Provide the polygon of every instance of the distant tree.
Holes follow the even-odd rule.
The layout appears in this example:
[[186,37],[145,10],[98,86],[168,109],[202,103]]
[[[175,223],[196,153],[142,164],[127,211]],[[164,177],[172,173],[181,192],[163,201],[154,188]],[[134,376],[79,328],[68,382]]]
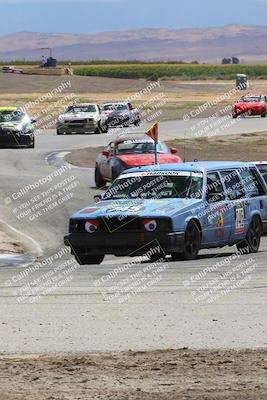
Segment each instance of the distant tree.
[[232,64],[240,64],[240,62],[239,58],[235,57],[232,57]]
[[223,58],[222,60],[222,64],[231,64],[232,62],[232,58]]
[[191,64],[198,64],[200,63],[196,60],[194,61],[192,61]]

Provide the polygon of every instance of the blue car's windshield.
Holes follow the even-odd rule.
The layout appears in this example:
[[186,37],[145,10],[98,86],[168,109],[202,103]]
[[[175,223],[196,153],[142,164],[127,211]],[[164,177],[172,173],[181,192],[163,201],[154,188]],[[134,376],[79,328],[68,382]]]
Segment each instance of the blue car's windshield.
[[201,172],[194,173],[185,171],[158,171],[154,172],[146,172],[135,174],[130,174],[121,175],[121,177],[115,181],[105,194],[104,199],[106,200],[138,198],[142,199],[149,198],[154,198],[158,199],[165,198],[198,198],[202,197],[203,183],[203,177]]

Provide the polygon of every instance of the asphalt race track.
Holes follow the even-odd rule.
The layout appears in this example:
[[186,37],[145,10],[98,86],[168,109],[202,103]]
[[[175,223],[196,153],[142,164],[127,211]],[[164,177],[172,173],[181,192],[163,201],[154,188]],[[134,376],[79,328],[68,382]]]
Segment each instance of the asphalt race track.
[[[40,269],[23,278],[29,259],[25,264],[0,259],[1,306],[0,333],[0,353],[45,353],[163,348],[191,347],[195,348],[242,347],[253,348],[267,346],[266,288],[267,276],[267,238],[263,238],[260,252],[255,255],[245,255],[234,259],[235,248],[226,248],[222,250],[202,251],[198,260],[191,262],[168,262],[161,265],[153,285],[129,298],[111,298],[115,281],[104,284],[102,279],[115,269],[128,263],[130,259],[107,257],[101,266],[81,267],[66,253],[58,260],[54,258],[52,263],[43,264]],[[64,171],[61,175],[51,178],[62,165],[51,161],[51,154],[72,149],[106,144],[114,135],[88,136],[57,136],[50,130],[39,135],[35,149],[0,149],[0,171],[1,193],[0,220],[19,231],[42,261],[65,249],[62,240],[68,226],[68,217],[72,212],[89,204],[97,192],[94,186],[92,170],[73,168]],[[38,280],[49,287],[50,270],[60,272],[60,267],[65,262],[73,269],[64,285],[55,287],[50,293],[33,302],[33,296],[23,297],[29,289],[28,284]],[[49,212],[45,209],[35,208],[34,219],[30,219],[26,211],[41,199],[48,199],[45,208],[51,203],[51,185],[63,183],[74,186],[66,192],[70,197],[66,197]],[[195,131],[191,127],[201,120],[165,122],[161,124],[162,140],[193,135]],[[258,118],[239,119],[231,128],[224,129],[220,134],[246,133],[266,130],[266,120]],[[207,289],[214,285],[214,280],[226,283],[229,279],[229,270],[234,271],[232,275],[236,280],[232,282],[235,287],[216,298],[207,296]],[[144,260],[142,264],[133,265],[128,271],[120,272],[116,279],[125,280],[134,272],[142,272],[150,264]],[[222,264],[215,270],[210,270],[218,261]],[[34,190],[28,187],[36,182]]]

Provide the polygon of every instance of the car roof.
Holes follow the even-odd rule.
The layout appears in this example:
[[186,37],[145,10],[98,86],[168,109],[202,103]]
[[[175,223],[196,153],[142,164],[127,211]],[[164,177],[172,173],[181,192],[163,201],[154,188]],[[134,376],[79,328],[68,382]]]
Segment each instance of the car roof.
[[267,165],[267,161],[254,161],[253,164],[258,165]]
[[129,103],[126,101],[113,101],[115,102],[111,102],[103,103],[102,106],[108,105],[121,104],[125,104],[125,105]]
[[17,107],[13,106],[15,107],[9,106],[11,107],[0,107],[0,111],[17,111],[22,109]]
[[[149,165],[147,166],[128,169],[124,172],[127,173],[142,172],[154,170],[165,171],[193,171],[191,172],[199,171],[197,172],[211,171],[221,169],[230,169],[228,168],[235,169],[245,167],[255,167],[254,163],[237,162],[227,161],[202,161],[200,162],[189,162],[169,164]],[[153,170],[151,169],[153,166]]]
[[79,104],[74,104],[69,107],[84,107],[92,105],[97,106],[97,104],[95,103],[77,103]]

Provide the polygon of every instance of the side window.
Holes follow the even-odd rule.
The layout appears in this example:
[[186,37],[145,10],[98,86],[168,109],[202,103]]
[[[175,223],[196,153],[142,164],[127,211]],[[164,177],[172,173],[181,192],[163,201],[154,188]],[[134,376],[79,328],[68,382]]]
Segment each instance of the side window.
[[209,173],[207,176],[207,188],[206,188],[208,203],[212,203],[224,200],[225,198],[223,186],[219,175],[217,172],[213,172],[215,173]]
[[267,169],[261,169],[260,171],[263,178],[267,185]]
[[250,197],[254,197],[261,196],[265,194],[265,190],[256,170],[254,168],[250,168],[250,169],[241,170],[240,172],[241,178],[242,176],[243,183],[246,189],[247,195]]
[[227,171],[221,171],[221,175],[223,180],[225,184],[227,195],[229,196],[230,200],[234,200],[239,199],[243,197],[245,197],[245,193],[243,185],[240,180],[240,179],[236,170],[229,170]]

